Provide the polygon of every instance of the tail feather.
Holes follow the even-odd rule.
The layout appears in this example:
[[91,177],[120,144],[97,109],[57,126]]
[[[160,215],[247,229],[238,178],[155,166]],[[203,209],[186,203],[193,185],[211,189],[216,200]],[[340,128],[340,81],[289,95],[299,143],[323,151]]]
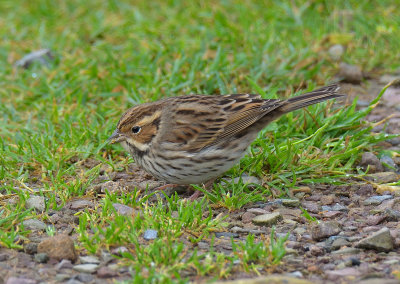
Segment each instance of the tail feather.
[[343,95],[338,92],[340,88],[338,84],[333,84],[321,88],[289,99],[284,102],[277,110],[285,113],[293,111],[311,105],[330,99],[342,97]]

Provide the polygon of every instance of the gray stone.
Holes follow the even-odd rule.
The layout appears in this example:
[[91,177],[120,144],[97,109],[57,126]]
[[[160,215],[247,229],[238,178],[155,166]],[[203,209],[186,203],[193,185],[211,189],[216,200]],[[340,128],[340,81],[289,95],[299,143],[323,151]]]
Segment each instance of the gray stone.
[[118,214],[126,216],[132,216],[134,212],[134,209],[126,205],[118,203],[113,203],[114,210],[115,209],[118,213]]
[[202,250],[208,250],[210,247],[208,243],[206,242],[201,241],[197,243],[198,248]]
[[[399,284],[399,280],[397,279],[392,279],[374,278],[370,278],[368,279],[362,280],[357,282],[357,284]],[[354,281],[353,283],[355,283]]]
[[398,168],[394,161],[391,157],[385,155],[383,156],[382,156],[380,160],[384,167],[385,171],[396,171]]
[[[258,178],[253,176],[243,175],[241,177],[237,177],[233,179],[234,184],[238,184],[241,178],[243,184],[254,184],[261,185],[262,183],[262,181]],[[232,182],[232,179],[226,179],[227,184]]]
[[373,233],[369,236],[359,241],[356,245],[357,248],[370,249],[375,250],[381,252],[388,252],[394,249],[394,244],[390,231],[387,227],[385,227],[383,228],[377,232]]
[[247,213],[251,213],[257,215],[268,214],[269,212],[263,209],[259,208],[249,208],[246,213],[249,212]]
[[333,281],[337,281],[340,278],[346,277],[353,278],[361,275],[361,273],[358,269],[351,267],[346,267],[346,268],[335,270],[325,271],[326,274],[329,280]]
[[379,79],[379,83],[382,84],[386,85],[395,80],[398,80],[400,77],[398,75],[394,75],[386,74],[384,75],[382,75]]
[[95,256],[80,256],[79,259],[82,264],[90,263],[95,264],[99,264],[100,262],[100,260]]
[[361,68],[358,66],[348,64],[344,63],[341,63],[339,67],[339,77],[341,77],[342,81],[355,84],[359,84],[363,80],[363,76]]
[[233,238],[237,238],[240,236],[236,233],[226,232],[216,232],[215,235],[216,238],[225,238],[229,239]]
[[55,276],[55,280],[58,282],[64,282],[72,276],[68,274],[59,273]]
[[306,233],[307,229],[303,227],[297,227],[297,228],[293,230],[293,233],[300,235],[304,235],[302,234]]
[[381,204],[384,200],[392,199],[394,197],[391,195],[376,195],[378,196],[373,196],[364,200],[363,204],[366,206],[371,205],[377,205]]
[[43,49],[35,51],[34,51],[26,55],[21,59],[17,61],[13,64],[17,67],[21,67],[26,69],[30,67],[34,62],[38,62],[43,65],[47,65],[52,61],[54,60],[54,57],[50,49]]
[[[274,284],[282,283],[289,284],[314,284],[316,283],[306,280],[297,278],[284,275],[273,274],[271,275],[263,276],[255,278],[237,279],[238,280],[218,281],[213,283],[218,284],[263,284],[267,283]],[[293,256],[291,256],[291,260],[294,260]]]
[[84,283],[88,283],[94,280],[94,277],[90,274],[85,273],[82,273],[78,274],[75,278],[75,279]]
[[299,207],[300,205],[300,201],[297,199],[278,199],[281,200],[283,206],[290,207]]
[[29,243],[24,244],[23,248],[25,253],[33,255],[33,254],[37,253],[37,249],[38,245],[39,244],[31,242]]
[[38,263],[46,263],[49,259],[48,255],[45,253],[38,253],[34,255],[34,260]]
[[395,210],[388,208],[384,211],[384,212],[387,221],[393,221],[395,222],[400,221],[400,211]]
[[114,270],[106,266],[104,266],[97,270],[97,276],[100,278],[109,278],[117,276],[119,274]]
[[335,44],[329,48],[328,52],[332,60],[336,61],[340,60],[344,52],[344,48],[343,45],[339,44]]
[[94,208],[94,203],[88,200],[82,199],[78,199],[80,200],[75,200],[69,203],[68,205],[71,210],[77,211],[83,209],[90,208]]
[[344,260],[346,261],[343,262],[346,267],[357,266],[359,266],[361,263],[360,259],[356,257],[350,257]]
[[337,203],[332,207],[332,211],[339,211],[343,212],[344,211],[348,211],[349,209],[345,206],[342,205],[338,203]]
[[43,222],[37,219],[28,219],[23,221],[23,225],[27,228],[26,229],[34,231],[44,231],[46,228],[46,224]]
[[377,183],[388,183],[395,182],[399,181],[399,175],[393,172],[380,172],[378,173],[377,173],[365,175],[365,179],[373,181]]
[[10,255],[5,253],[1,253],[0,256],[0,262],[1,262],[5,261],[9,259]]
[[250,212],[245,212],[241,217],[243,223],[250,223],[256,215]]
[[323,205],[322,207],[321,205],[321,210],[324,211],[332,211],[332,207],[327,205]]
[[34,279],[32,279],[20,277],[15,277],[11,276],[13,277],[9,277],[5,283],[6,284],[34,284],[39,283]]
[[25,207],[29,209],[31,209],[32,208],[40,212],[43,212],[45,209],[45,200],[43,196],[31,196],[26,200]]
[[319,213],[322,209],[320,205],[315,202],[311,201],[304,201],[303,200],[302,205],[309,213],[313,213],[315,214]]
[[86,273],[94,273],[98,269],[99,265],[95,264],[81,264],[73,266],[73,269],[79,272]]
[[112,256],[112,254],[106,251],[102,251],[101,254],[101,258],[104,263],[108,263],[114,259],[116,258]]
[[282,216],[281,213],[277,212],[275,212],[273,213],[260,215],[255,217],[252,221],[255,225],[271,226],[276,224],[278,221],[282,220]]
[[150,229],[148,229],[144,232],[143,237],[146,240],[152,240],[156,239],[158,235],[158,231],[156,230]]
[[70,260],[64,259],[63,259],[56,265],[56,269],[58,270],[63,269],[72,269],[73,266]]
[[341,248],[342,247],[350,246],[352,244],[349,241],[344,238],[339,238],[335,239],[332,243],[330,247],[333,250],[337,250]]
[[72,278],[70,279],[66,282],[64,283],[67,284],[80,284],[84,283],[76,279]]
[[331,254],[342,255],[353,255],[361,253],[362,251],[361,249],[349,247],[350,248],[345,248],[331,252]]
[[304,277],[302,273],[300,272],[302,271],[296,271],[288,273],[285,275],[298,278],[302,278]]
[[325,222],[322,222],[318,224],[312,226],[311,231],[311,236],[313,240],[319,241],[328,237],[336,235],[340,233],[341,231],[341,224],[336,221],[329,221]]
[[246,229],[238,227],[239,226],[235,226],[231,228],[230,231],[234,233],[244,233],[256,235],[263,234],[267,233],[263,230]]
[[362,154],[362,159],[360,165],[366,171],[369,165],[369,171],[370,173],[381,172],[383,171],[383,166],[382,164],[376,155],[371,152],[366,152]]
[[397,259],[390,259],[383,262],[385,264],[393,265],[397,265],[400,261]]
[[129,251],[126,247],[122,246],[112,249],[111,253],[114,255],[116,255],[121,256],[123,252],[124,253],[129,252]]

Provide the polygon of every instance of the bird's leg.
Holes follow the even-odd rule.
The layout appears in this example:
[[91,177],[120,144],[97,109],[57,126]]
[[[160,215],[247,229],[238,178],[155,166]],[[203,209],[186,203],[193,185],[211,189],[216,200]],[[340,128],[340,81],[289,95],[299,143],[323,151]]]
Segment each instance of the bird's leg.
[[[196,200],[199,197],[202,192],[198,190],[194,190],[196,191],[187,199],[192,202]],[[203,184],[203,188],[206,190],[210,189],[213,184],[215,180],[216,179],[212,179]]]
[[162,191],[168,188],[173,188],[181,186],[182,185],[176,184],[165,184],[165,185],[157,187],[154,189],[157,190]]
[[196,191],[187,199],[191,202],[192,202],[196,200],[200,195],[202,192],[198,190],[194,190]]

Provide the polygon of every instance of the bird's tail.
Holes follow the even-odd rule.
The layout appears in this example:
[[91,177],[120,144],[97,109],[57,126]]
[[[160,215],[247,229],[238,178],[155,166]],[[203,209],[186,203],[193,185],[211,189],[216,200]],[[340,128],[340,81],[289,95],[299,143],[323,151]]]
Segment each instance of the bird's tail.
[[340,88],[338,84],[332,84],[310,92],[294,97],[290,98],[283,103],[277,110],[283,113],[287,113],[301,108],[321,102],[329,99],[338,98],[344,96],[338,92]]

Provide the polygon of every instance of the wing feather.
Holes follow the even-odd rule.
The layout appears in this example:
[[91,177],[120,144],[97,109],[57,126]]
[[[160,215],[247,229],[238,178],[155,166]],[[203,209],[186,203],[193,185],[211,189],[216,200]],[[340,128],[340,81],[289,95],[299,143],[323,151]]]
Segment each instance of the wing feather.
[[264,100],[259,95],[245,94],[234,94],[225,96],[206,96],[196,95],[173,98],[170,99],[174,101],[169,102],[163,118],[161,120],[164,125],[159,128],[164,130],[160,135],[158,140],[166,147],[177,147],[181,150],[192,152],[200,150],[224,141],[234,136],[252,125],[269,112],[280,106],[283,102],[279,100]]

